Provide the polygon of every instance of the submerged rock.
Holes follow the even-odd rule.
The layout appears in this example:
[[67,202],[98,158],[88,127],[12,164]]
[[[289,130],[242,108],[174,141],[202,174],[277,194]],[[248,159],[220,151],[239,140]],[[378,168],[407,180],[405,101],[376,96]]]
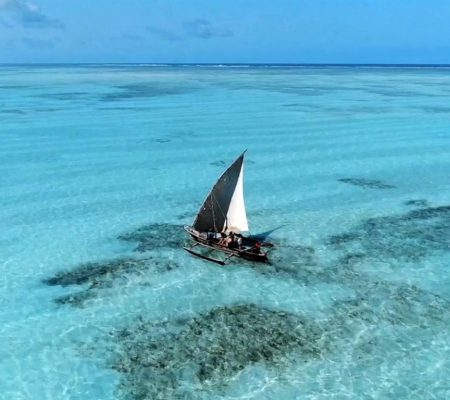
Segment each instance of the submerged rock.
[[164,324],[163,329],[156,323],[139,321],[135,326],[116,332],[115,337],[123,351],[113,360],[112,368],[124,374],[121,391],[129,394],[131,398],[154,399],[183,398],[183,384],[188,381],[199,389],[207,387],[226,384],[227,380],[249,365],[259,363],[270,365],[282,364],[289,355],[305,359],[318,358],[325,350],[321,330],[313,322],[301,317],[281,311],[274,311],[251,304],[217,308],[186,321]]

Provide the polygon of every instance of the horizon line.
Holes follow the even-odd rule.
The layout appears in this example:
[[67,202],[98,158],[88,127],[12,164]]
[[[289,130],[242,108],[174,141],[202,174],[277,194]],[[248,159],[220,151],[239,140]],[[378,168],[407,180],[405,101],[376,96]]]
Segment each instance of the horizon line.
[[188,62],[107,62],[33,62],[29,63],[23,62],[17,63],[0,63],[0,66],[61,66],[84,65],[125,65],[148,66],[277,66],[284,67],[307,66],[312,66],[349,67],[353,66],[382,67],[450,67],[450,63],[261,63],[229,62],[206,62],[202,63]]

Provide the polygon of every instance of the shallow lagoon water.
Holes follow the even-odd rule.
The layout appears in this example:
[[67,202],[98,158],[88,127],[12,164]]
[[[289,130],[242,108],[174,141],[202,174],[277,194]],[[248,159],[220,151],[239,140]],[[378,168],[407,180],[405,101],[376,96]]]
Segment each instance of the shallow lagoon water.
[[[450,70],[445,68],[373,68],[167,67],[122,65],[118,66],[0,67],[0,245],[1,261],[0,316],[0,394],[6,399],[149,399],[156,398],[255,399],[392,398],[443,399],[450,398],[450,274],[450,111],[446,106],[450,97]],[[185,239],[181,227],[191,221],[213,182],[228,164],[246,147],[248,151],[245,182],[246,200],[252,233],[274,230],[271,237],[277,246],[267,267],[237,261],[224,269],[193,258],[180,249]]]

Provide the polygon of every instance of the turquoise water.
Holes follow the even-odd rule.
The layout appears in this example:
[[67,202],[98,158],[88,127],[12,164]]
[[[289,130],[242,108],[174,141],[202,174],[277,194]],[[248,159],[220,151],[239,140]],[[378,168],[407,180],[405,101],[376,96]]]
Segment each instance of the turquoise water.
[[[0,68],[0,339],[0,398],[9,399],[371,399],[450,399],[450,273],[450,68],[234,67],[104,65],[100,66],[4,66]],[[192,257],[181,249],[185,239],[181,226],[191,223],[207,192],[226,166],[247,147],[245,190],[250,228],[256,234],[272,230],[271,266],[236,261],[224,268]]]

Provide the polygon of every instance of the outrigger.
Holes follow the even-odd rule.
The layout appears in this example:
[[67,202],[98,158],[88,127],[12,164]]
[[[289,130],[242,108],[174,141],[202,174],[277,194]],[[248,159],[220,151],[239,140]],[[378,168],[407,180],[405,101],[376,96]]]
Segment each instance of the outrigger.
[[[211,190],[199,211],[193,225],[183,227],[195,242],[192,246],[183,248],[193,255],[219,264],[224,265],[233,257],[240,257],[251,261],[268,262],[267,251],[263,251],[261,247],[273,247],[273,244],[250,237],[246,237],[241,234],[249,230],[244,201],[243,180],[243,166],[245,150],[223,174]],[[222,260],[192,250],[199,246],[212,252],[217,251],[224,253],[226,257]]]

